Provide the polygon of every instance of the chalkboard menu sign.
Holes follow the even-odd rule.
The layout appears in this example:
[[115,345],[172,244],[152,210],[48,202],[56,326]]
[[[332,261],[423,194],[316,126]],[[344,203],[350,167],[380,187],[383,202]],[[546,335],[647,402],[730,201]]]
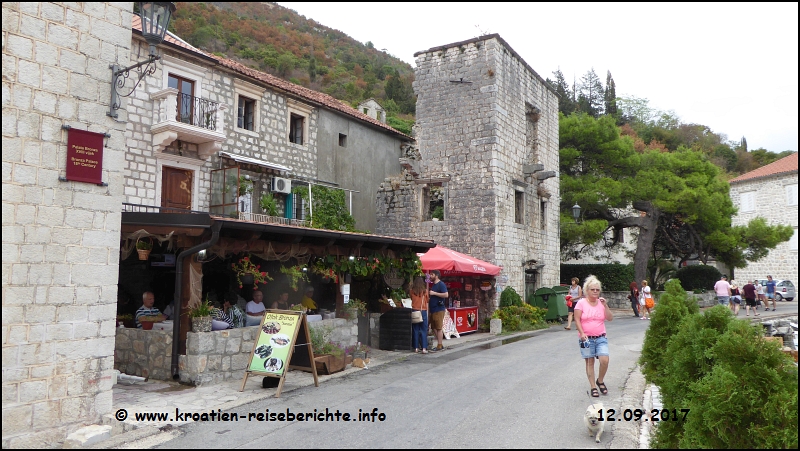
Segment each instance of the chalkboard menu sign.
[[253,347],[240,392],[243,390],[250,374],[281,378],[275,397],[280,396],[287,370],[290,366],[294,368],[311,369],[314,376],[315,383],[318,387],[318,382],[313,354],[310,344],[310,336],[305,313],[295,311],[275,310],[266,310],[260,326],[258,337]]

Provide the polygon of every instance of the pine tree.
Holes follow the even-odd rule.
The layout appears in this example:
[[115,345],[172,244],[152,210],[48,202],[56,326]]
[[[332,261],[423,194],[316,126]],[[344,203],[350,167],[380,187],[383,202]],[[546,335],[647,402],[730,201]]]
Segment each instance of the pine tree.
[[555,80],[546,79],[553,87],[556,91],[559,97],[559,111],[566,116],[575,111],[574,95],[564,77],[562,72],[559,69],[553,72]]
[[610,115],[615,118],[618,118],[618,112],[616,102],[615,83],[611,74],[608,70],[604,99],[605,107],[605,114]]
[[600,80],[593,68],[581,78],[580,86],[578,88],[578,106],[579,110],[588,114],[596,118],[603,114],[604,106],[604,90]]

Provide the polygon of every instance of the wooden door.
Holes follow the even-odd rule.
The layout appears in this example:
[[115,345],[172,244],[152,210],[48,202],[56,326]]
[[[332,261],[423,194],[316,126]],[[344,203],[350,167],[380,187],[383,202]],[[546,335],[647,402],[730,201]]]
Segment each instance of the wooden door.
[[163,166],[162,169],[162,179],[161,202],[162,212],[177,212],[163,209],[174,208],[184,210],[192,210],[192,204],[193,171]]

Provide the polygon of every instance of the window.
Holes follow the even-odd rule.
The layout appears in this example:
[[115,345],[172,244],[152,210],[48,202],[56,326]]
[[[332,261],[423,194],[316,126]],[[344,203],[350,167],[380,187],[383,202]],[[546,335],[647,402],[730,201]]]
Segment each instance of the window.
[[368,115],[369,113],[369,112],[368,108],[363,108],[363,114]]
[[543,231],[546,227],[546,208],[547,202],[543,200],[540,200],[540,227]]
[[256,101],[241,95],[239,97],[237,113],[237,127],[240,128],[252,131],[254,130],[255,107]]
[[289,141],[293,143],[302,145],[304,143],[303,140],[304,122],[305,118],[302,116],[294,114],[290,114],[290,122]]
[[798,195],[798,187],[797,183],[792,185],[787,185],[786,190],[787,206],[797,206],[798,204],[797,193]]
[[524,192],[518,191],[515,190],[515,223],[520,224],[524,224]]
[[435,220],[444,221],[445,201],[445,191],[442,183],[431,183],[423,191],[423,207],[428,209],[423,212],[425,221]]
[[346,147],[347,141],[347,135],[339,133],[339,146],[342,147]]
[[168,75],[168,87],[178,89],[177,110],[177,115],[176,120],[180,122],[192,124],[192,118],[194,102],[194,82],[171,73]]
[[792,236],[789,241],[789,249],[792,251],[797,251],[798,249],[798,230],[796,227]]
[[741,193],[741,212],[751,212],[756,210],[755,191],[750,191],[748,192]]

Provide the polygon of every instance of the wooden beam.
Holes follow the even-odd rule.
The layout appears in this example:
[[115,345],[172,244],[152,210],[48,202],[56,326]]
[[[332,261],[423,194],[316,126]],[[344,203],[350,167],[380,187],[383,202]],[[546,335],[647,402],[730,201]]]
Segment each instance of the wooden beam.
[[145,226],[133,224],[123,224],[121,228],[121,233],[132,233],[143,229],[147,231],[148,233],[156,235],[166,235],[173,233],[176,235],[199,236],[203,234],[208,228],[184,227],[154,226]]

